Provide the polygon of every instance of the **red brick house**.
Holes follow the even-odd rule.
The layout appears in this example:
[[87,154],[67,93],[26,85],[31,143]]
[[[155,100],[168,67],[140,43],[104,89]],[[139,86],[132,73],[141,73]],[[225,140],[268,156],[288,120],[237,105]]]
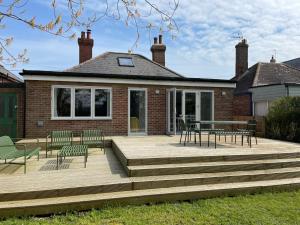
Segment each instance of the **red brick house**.
[[12,137],[22,137],[24,134],[24,85],[23,80],[6,69],[0,64],[0,136],[5,135],[9,135]]
[[300,96],[300,60],[299,58],[280,63],[277,63],[274,57],[271,58],[270,62],[259,62],[248,68],[248,46],[247,42],[244,38],[241,42],[236,45],[236,75],[232,80],[237,82],[235,91],[234,92],[234,115],[239,116],[265,116],[272,102],[277,99],[284,96]]
[[194,78],[187,78],[165,67],[165,55],[166,47],[162,41],[162,36],[154,39],[154,43],[151,48],[152,54],[152,60],[138,54],[107,52],[96,57],[92,58],[92,48],[94,43],[89,30],[86,35],[84,31],[78,40],[79,48],[79,60],[80,64],[64,71],[53,71],[25,70],[20,74],[24,77],[25,83],[26,102],[25,133],[26,137],[45,137],[49,131],[62,129],[77,130],[96,128],[102,128],[107,135],[154,135],[172,133],[178,130],[177,117],[192,118],[206,120],[231,120],[233,113],[233,93],[235,86],[235,82],[230,80]]

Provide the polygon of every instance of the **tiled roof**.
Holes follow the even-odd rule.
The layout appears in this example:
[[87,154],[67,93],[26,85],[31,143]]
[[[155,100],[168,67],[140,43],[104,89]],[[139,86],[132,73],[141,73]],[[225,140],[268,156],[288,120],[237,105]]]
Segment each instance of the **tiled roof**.
[[284,63],[257,63],[247,70],[239,79],[237,83],[237,87],[235,91],[236,95],[237,94],[249,93],[249,88],[254,87],[260,86],[277,84],[294,83],[300,83],[300,70]]
[[283,63],[293,67],[296,68],[300,69],[300,58],[296,58],[288,61],[283,62]]
[[[107,52],[98,56],[66,70],[64,72],[88,73],[101,74],[111,74],[129,76],[134,76],[138,75],[141,76],[164,77],[183,77],[183,76],[161,65],[156,63],[141,55],[137,54],[122,53],[112,52]],[[132,58],[134,66],[133,67],[129,66],[120,66],[118,62],[118,57]]]

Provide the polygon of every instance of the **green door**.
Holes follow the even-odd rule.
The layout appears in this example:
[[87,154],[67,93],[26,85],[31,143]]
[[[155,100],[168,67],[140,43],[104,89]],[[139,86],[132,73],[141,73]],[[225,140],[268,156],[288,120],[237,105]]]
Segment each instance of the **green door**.
[[17,137],[16,136],[16,119],[17,105],[17,101],[16,94],[14,93],[0,93],[0,136],[7,135],[13,138]]

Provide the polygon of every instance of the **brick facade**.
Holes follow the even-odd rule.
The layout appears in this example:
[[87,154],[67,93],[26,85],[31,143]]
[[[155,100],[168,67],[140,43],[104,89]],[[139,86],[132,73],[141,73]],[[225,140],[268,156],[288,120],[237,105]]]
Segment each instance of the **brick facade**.
[[16,114],[17,120],[17,135],[16,137],[20,138],[24,137],[24,103],[25,105],[24,98],[24,91],[25,91],[24,87],[20,87],[16,88],[0,88],[0,93],[15,93],[17,97],[17,116]]
[[[102,128],[107,135],[128,135],[128,88],[131,87],[147,88],[148,100],[148,135],[157,135],[166,134],[167,129],[166,112],[167,107],[166,104],[166,90],[171,87],[143,85],[107,84],[83,83],[59,82],[33,81],[26,81],[26,138],[41,137],[45,137],[49,131],[63,129],[68,130],[79,131],[85,129]],[[105,86],[112,87],[112,120],[51,120],[51,85],[65,85],[88,86]],[[231,120],[233,115],[233,89],[225,88],[213,88],[210,90],[214,90],[215,118],[217,120]],[[43,121],[44,125],[43,127],[37,127],[37,121]],[[208,90],[207,88],[196,87],[201,90],[201,89]],[[226,94],[222,96],[222,92],[226,92]],[[180,87],[181,89],[185,89],[184,87]],[[159,93],[155,92],[159,89]]]
[[251,116],[252,114],[252,105],[251,94],[247,94],[243,95],[235,95],[233,99],[234,110],[233,112],[235,116]]

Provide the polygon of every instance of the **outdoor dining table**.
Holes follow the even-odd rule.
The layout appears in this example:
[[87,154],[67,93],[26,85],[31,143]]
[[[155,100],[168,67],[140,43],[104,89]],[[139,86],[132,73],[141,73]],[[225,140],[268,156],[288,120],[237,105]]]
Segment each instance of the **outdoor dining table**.
[[[199,120],[192,120],[187,123],[190,135],[191,135],[192,126],[196,126],[194,125],[199,124],[199,126],[198,128],[200,133],[199,134],[200,139],[199,141],[201,147],[201,130],[206,131],[212,130],[212,131],[216,129],[210,129],[212,128],[207,129],[207,128],[202,129],[201,126],[202,125],[231,125],[233,131],[233,125],[247,125],[248,123],[248,121],[227,121],[213,120],[209,121]],[[209,140],[208,141],[208,147],[209,145]],[[208,134],[208,139],[209,139],[209,135]],[[196,142],[196,139],[195,140]]]

